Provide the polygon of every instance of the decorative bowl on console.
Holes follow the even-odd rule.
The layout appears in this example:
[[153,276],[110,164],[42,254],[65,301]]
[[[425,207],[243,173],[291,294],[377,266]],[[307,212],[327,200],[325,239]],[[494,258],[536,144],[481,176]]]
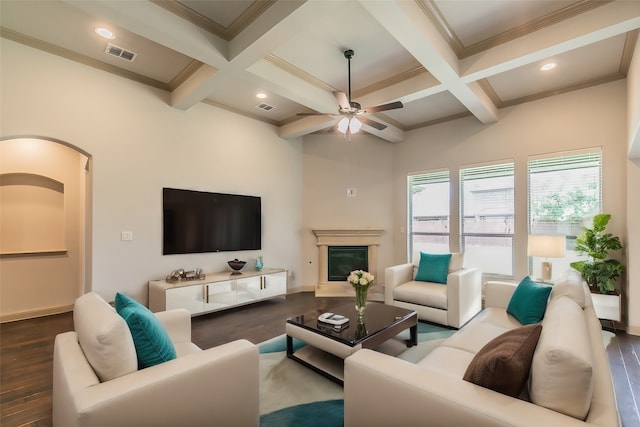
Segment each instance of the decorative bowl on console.
[[247,261],[241,261],[237,259],[233,259],[235,260],[228,261],[228,265],[235,271],[231,274],[240,274],[240,270],[245,266],[246,262]]

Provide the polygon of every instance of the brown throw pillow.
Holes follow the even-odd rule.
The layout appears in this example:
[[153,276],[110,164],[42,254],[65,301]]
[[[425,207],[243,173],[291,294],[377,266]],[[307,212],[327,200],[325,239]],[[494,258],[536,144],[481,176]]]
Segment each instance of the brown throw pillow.
[[534,352],[542,329],[542,324],[532,324],[511,330],[495,338],[485,345],[475,356],[469,365],[462,379],[473,383],[516,398],[524,387],[528,377]]

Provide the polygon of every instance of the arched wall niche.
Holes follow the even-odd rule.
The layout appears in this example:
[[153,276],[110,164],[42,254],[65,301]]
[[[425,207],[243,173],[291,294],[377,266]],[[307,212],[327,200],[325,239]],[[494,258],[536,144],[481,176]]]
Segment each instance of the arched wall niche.
[[70,311],[76,298],[90,288],[90,280],[91,156],[84,151],[64,141],[46,137],[22,136],[0,137],[0,245],[0,321],[4,322]]

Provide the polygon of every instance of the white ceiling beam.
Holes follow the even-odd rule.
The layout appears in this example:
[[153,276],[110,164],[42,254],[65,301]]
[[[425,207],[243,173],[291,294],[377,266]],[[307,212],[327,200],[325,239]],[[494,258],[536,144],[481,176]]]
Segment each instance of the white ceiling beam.
[[176,108],[184,110],[199,102],[210,93],[208,90],[208,84],[217,71],[218,70],[206,64],[202,64],[199,68],[180,85],[170,93],[170,105]]
[[278,132],[279,136],[285,139],[294,139],[332,126],[337,122],[337,118],[329,116],[307,116],[293,122],[280,126]]
[[470,82],[485,78],[558,55],[568,51],[619,35],[640,27],[640,1],[616,1],[597,8],[551,26],[539,30],[527,35],[464,59],[460,61],[460,68],[462,72],[462,82]]
[[266,88],[270,91],[302,105],[312,110],[325,113],[338,113],[338,107],[334,95],[325,89],[318,87],[278,66],[270,61],[262,59],[256,62],[247,68],[247,71],[256,76],[266,83]]
[[361,0],[361,5],[433,75],[449,91],[479,120],[483,123],[492,123],[497,121],[498,117],[497,109],[487,94],[475,84],[469,85],[462,81],[459,74],[459,65],[457,57],[438,31],[416,2],[398,0],[379,2]]
[[[256,52],[270,52],[274,46],[278,46],[285,42],[287,38],[296,33],[305,26],[306,21],[305,16],[309,14],[309,10],[318,5],[305,4],[305,0],[291,0],[289,1],[279,1],[270,7],[229,43],[229,59],[235,59],[242,54],[253,58],[246,59],[250,63],[267,55],[254,56]],[[302,5],[306,6],[302,10],[296,12]]]
[[383,130],[379,130],[370,126],[365,123],[362,124],[361,130],[385,140],[392,143],[398,143],[404,141],[405,137],[405,132],[402,130],[376,117],[375,121],[385,124],[388,127]]
[[365,108],[400,100],[404,103],[407,103],[418,99],[445,91],[447,90],[443,85],[428,72],[425,72],[394,84],[376,90],[365,95],[361,95],[357,92],[354,93],[354,98]]

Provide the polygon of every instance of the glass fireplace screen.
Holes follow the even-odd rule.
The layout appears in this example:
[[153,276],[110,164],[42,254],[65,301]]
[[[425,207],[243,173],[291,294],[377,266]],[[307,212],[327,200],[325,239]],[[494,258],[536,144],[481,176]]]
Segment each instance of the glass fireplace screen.
[[350,272],[354,270],[363,270],[368,271],[368,246],[328,246],[328,281],[345,281]]

